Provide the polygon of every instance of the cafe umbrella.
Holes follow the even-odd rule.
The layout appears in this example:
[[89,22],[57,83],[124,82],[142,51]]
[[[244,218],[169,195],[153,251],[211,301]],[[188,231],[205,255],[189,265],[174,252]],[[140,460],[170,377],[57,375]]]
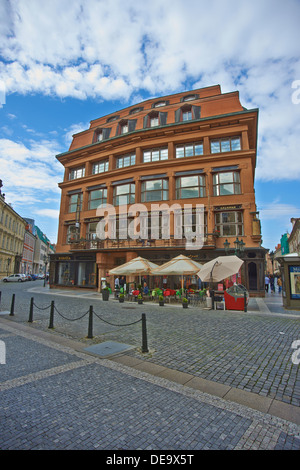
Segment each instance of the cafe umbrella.
[[171,260],[156,268],[151,271],[151,275],[181,275],[182,289],[183,287],[183,279],[184,275],[192,275],[198,272],[202,265],[199,263],[184,255],[179,255]]
[[145,274],[150,275],[152,270],[158,267],[158,265],[146,259],[141,257],[137,257],[117,267],[110,270],[108,274],[119,275],[139,275],[139,283],[141,283],[141,275]]
[[237,273],[242,265],[244,261],[239,258],[235,255],[230,256],[220,256],[204,264],[201,268],[197,274],[202,282],[209,282],[210,284],[214,282],[219,282]]

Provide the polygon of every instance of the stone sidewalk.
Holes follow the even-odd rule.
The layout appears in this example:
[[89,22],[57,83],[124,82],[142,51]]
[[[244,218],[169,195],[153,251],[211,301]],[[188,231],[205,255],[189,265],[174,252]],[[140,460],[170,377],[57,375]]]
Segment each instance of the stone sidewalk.
[[[63,318],[55,318],[55,330],[48,330],[48,320],[40,311],[32,324],[27,323],[28,307],[22,309],[22,301],[16,302],[16,316],[0,315],[0,338],[7,346],[7,365],[0,365],[5,420],[1,420],[0,448],[87,449],[175,449],[300,449],[299,367],[290,361],[292,340],[300,339],[299,311],[286,311],[281,307],[279,295],[270,295],[263,299],[250,299],[248,312],[201,311],[190,308],[187,313],[176,306],[143,305],[142,311],[146,312],[149,341],[149,354],[142,354],[136,338],[140,336],[140,325],[127,329],[105,325],[95,320],[94,329],[95,338],[88,341],[82,334],[82,322],[65,322]],[[103,302],[98,294],[89,292],[79,293],[49,290],[36,286],[28,288],[28,294],[47,304],[50,294],[61,310],[72,304],[68,314],[77,317],[84,307],[92,302],[96,311],[108,321],[122,323],[140,317],[140,307],[129,302],[122,307],[115,301]],[[101,356],[90,348],[106,342],[130,345],[129,349],[120,353]],[[4,297],[3,308],[10,303]],[[66,334],[66,323],[70,324]],[[29,429],[31,438],[27,439]]]
[[7,362],[1,365],[1,403],[0,446],[1,450],[10,449],[92,450],[90,449],[148,451],[154,453],[161,450],[178,451],[195,455],[196,450],[238,450],[242,449],[261,450],[300,450],[300,426],[289,421],[238,403],[235,395],[219,398],[225,391],[216,385],[205,392],[201,390],[204,384],[187,375],[177,374],[164,368],[159,369],[143,367],[141,361],[128,366],[126,357],[121,355],[113,360],[100,358],[85,352],[83,344],[51,333],[33,329],[29,326],[11,321],[3,316],[0,320],[0,337],[7,345]]

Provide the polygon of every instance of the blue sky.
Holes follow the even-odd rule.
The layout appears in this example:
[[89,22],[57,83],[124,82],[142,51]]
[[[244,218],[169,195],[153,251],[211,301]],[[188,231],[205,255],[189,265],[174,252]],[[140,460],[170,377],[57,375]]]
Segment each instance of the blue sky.
[[69,149],[73,133],[88,128],[90,120],[152,97],[219,84],[223,93],[239,90],[242,105],[248,109],[259,108],[258,153],[255,185],[257,205],[262,225],[263,245],[271,250],[279,243],[282,234],[291,230],[290,218],[300,216],[300,118],[300,58],[299,54],[300,34],[300,0],[255,0],[251,2],[242,0],[210,0],[155,0],[142,2],[114,0],[55,0],[0,0],[0,174],[6,199],[22,217],[34,218],[36,223],[52,242],[56,243],[60,197],[58,184],[62,179],[64,170],[54,156]]

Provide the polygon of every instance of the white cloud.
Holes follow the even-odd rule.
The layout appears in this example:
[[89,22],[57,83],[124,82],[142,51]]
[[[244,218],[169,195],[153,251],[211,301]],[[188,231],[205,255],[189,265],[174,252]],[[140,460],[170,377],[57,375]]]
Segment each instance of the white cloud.
[[51,218],[57,220],[58,220],[59,214],[59,210],[53,209],[49,209],[45,208],[43,209],[38,209],[34,211],[35,214],[47,217],[47,218]]
[[[300,4],[298,0],[255,0],[251,2],[240,0],[223,1],[185,0],[154,0],[150,2],[111,0],[73,0],[71,8],[69,0],[52,0],[40,6],[40,0],[2,2],[0,21],[1,44],[0,53],[4,60],[0,65],[0,74],[8,95],[15,92],[23,94],[39,93],[61,97],[72,97],[83,100],[87,98],[132,101],[133,96],[143,95],[143,91],[152,95],[171,93],[188,87],[192,88],[220,84],[223,92],[239,90],[242,104],[248,108],[259,107],[259,141],[257,178],[262,180],[295,179],[300,177],[300,161],[298,157],[299,139],[299,121],[300,105],[292,104],[292,81],[300,79],[299,41],[300,31],[298,24],[300,13]],[[25,151],[19,147],[18,152]],[[282,164],[288,160],[289,165]]]

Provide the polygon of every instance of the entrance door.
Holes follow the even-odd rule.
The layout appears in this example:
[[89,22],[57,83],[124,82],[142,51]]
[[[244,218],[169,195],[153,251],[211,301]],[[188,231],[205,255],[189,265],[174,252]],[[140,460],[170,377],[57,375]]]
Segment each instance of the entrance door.
[[252,262],[251,261],[248,265],[248,277],[249,287],[249,291],[256,291],[258,290],[257,283],[258,285],[257,272],[257,267],[256,263]]

